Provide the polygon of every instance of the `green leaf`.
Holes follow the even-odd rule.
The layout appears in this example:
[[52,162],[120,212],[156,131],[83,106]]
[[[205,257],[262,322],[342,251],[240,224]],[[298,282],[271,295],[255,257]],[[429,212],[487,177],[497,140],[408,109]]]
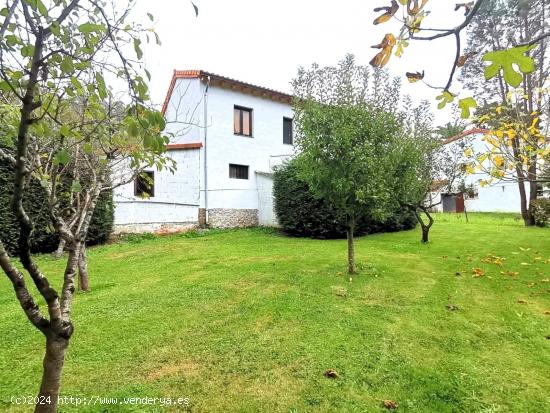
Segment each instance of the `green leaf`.
[[21,55],[24,57],[29,57],[33,56],[34,52],[34,46],[29,44],[27,44],[21,48]]
[[79,31],[84,34],[94,33],[100,33],[105,31],[106,29],[107,28],[103,25],[91,23],[88,22],[81,25],[78,28]]
[[138,59],[141,59],[143,55],[143,52],[140,46],[141,44],[141,40],[138,38],[134,38],[134,49],[136,53]]
[[54,36],[58,37],[61,35],[60,24],[56,21],[55,21],[51,24],[50,29],[51,31]]
[[21,41],[19,37],[15,35],[11,34],[10,35],[6,35],[5,38],[6,44],[10,47],[12,47],[18,44],[21,44]]
[[86,154],[92,154],[93,150],[93,147],[91,143],[88,142],[84,144],[83,149]]
[[438,109],[443,109],[448,103],[452,103],[455,97],[456,96],[446,90],[442,93],[442,94],[436,97],[437,100],[440,100],[440,103],[438,105]]
[[60,135],[66,137],[72,134],[68,126],[64,125],[62,125],[60,129]]
[[105,82],[103,76],[99,73],[95,73],[95,78],[97,83],[98,93],[101,99],[105,99],[107,96],[107,91]]
[[71,80],[71,83],[75,88],[78,92],[82,92],[83,89],[81,84],[79,80],[74,76],[72,76],[70,80]]
[[79,180],[74,180],[72,183],[71,188],[71,192],[76,193],[77,193],[81,192],[82,188],[81,184],[80,184]]
[[70,74],[74,73],[75,70],[72,58],[65,56],[62,61],[60,66],[61,70],[65,73]]
[[16,82],[22,78],[23,76],[23,72],[21,71],[16,71],[11,74],[11,79]]
[[5,7],[0,10],[0,16],[5,17],[7,17],[9,13],[9,9]]
[[151,21],[154,21],[154,17],[151,13],[147,13],[147,15]]
[[8,82],[2,80],[1,82],[0,80],[0,91],[6,92],[10,92],[11,90],[11,89]]
[[129,123],[127,131],[131,137],[137,137],[139,133],[138,127],[136,123],[136,122],[133,121]]
[[46,7],[42,1],[40,0],[36,0],[36,5],[39,12],[43,17],[47,17],[48,15],[48,11]]
[[[522,74],[527,74],[532,72],[536,69],[534,60],[525,54],[535,47],[528,45],[508,49],[489,52],[484,55],[482,61],[493,62],[485,68],[485,78],[488,80],[498,75],[502,69],[504,81],[513,87],[518,87],[523,79]],[[520,72],[516,71],[514,64],[518,67]]]
[[477,103],[474,98],[470,97],[467,98],[461,99],[460,98],[458,105],[460,109],[461,107],[461,116],[464,120],[465,119],[469,118],[471,114],[471,109],[476,108],[478,107]]
[[55,156],[53,162],[54,165],[65,165],[69,163],[70,161],[70,155],[68,151],[64,149],[64,150],[59,151]]

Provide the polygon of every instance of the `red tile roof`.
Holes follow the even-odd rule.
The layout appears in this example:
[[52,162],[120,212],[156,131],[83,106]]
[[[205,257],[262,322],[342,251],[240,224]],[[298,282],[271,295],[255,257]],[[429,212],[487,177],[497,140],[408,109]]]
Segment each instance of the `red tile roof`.
[[488,132],[488,130],[487,129],[477,128],[473,128],[466,131],[465,131],[458,135],[449,138],[442,141],[442,144],[445,145],[456,141],[468,136],[475,134],[484,134]]
[[192,143],[178,144],[169,144],[166,146],[167,150],[178,150],[197,149],[202,148],[203,144],[200,142],[196,143]]
[[289,94],[272,89],[237,80],[232,78],[227,77],[200,70],[174,70],[170,85],[162,107],[162,113],[165,113],[171,96],[176,83],[177,79],[188,79],[197,78],[219,86],[228,88],[279,101],[290,104],[292,100],[293,96]]

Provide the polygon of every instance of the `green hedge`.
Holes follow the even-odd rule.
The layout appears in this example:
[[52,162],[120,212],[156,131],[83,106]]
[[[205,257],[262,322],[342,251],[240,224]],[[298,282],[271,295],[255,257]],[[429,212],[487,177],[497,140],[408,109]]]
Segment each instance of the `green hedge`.
[[[274,206],[278,221],[283,231],[291,235],[326,239],[333,238],[346,238],[346,226],[339,221],[333,208],[324,201],[315,198],[309,190],[308,185],[298,177],[298,167],[296,161],[291,161],[276,170],[274,177]],[[382,222],[370,219],[366,215],[359,220],[355,233],[359,235],[382,232],[393,232],[415,228],[417,222],[413,213],[409,211],[396,210],[389,218]]]
[[[35,227],[32,240],[32,252],[53,252],[58,246],[58,236],[52,232],[48,212],[46,195],[38,182],[32,180],[24,195],[24,205],[28,213],[33,220]],[[11,209],[11,199],[13,191],[13,171],[10,165],[0,161],[0,238],[6,248],[11,254],[15,254],[17,249],[18,226]],[[105,193],[100,197],[90,225],[88,236],[88,245],[103,243],[107,240],[112,230],[114,222],[114,206],[111,193]]]
[[550,199],[538,199],[531,202],[531,206],[533,215],[534,216],[535,224],[540,227],[546,227],[550,222]]

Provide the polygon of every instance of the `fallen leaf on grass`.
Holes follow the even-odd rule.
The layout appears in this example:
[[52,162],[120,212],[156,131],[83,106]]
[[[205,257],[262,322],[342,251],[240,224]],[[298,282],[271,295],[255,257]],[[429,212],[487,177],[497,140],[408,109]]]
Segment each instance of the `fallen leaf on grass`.
[[519,275],[519,272],[509,271],[502,271],[500,272],[502,275],[515,276]]
[[518,248],[522,251],[530,251],[531,248],[526,248],[520,247]]
[[527,266],[531,266],[531,264],[529,263],[523,262],[519,265]]
[[338,378],[339,376],[337,372],[333,369],[329,369],[324,372],[324,376],[328,378]]
[[527,304],[527,301],[523,299],[519,299],[518,301],[517,299],[517,303],[522,304]]
[[459,307],[455,305],[451,304],[447,305],[446,308],[450,311],[455,311],[459,309]]
[[530,289],[531,288],[537,284],[534,282],[530,283],[527,285]]
[[461,276],[461,272],[455,272],[455,276]]
[[502,266],[503,262],[506,258],[496,256],[492,254],[488,254],[482,261],[483,262],[494,264],[498,266]]
[[483,276],[486,273],[480,268],[474,268],[472,269],[473,277],[474,277],[478,278]]
[[387,409],[393,410],[398,408],[398,403],[392,400],[384,400],[383,402],[383,406]]
[[544,315],[550,315],[550,310],[546,310],[544,313]]
[[550,279],[546,278],[547,279],[542,279],[541,281],[546,283],[550,282]]

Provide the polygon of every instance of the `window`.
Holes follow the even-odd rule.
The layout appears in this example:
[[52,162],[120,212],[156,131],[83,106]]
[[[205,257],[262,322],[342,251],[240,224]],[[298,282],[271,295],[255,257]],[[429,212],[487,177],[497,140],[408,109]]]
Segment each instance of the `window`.
[[283,143],[286,144],[292,145],[293,143],[293,119],[284,117],[283,120]]
[[252,135],[252,109],[236,106],[234,106],[234,134],[251,137]]
[[154,197],[154,171],[144,171],[136,178],[134,188],[134,195],[142,197]]
[[248,178],[249,170],[249,166],[244,165],[230,164],[229,165],[229,177],[235,179],[250,179]]

